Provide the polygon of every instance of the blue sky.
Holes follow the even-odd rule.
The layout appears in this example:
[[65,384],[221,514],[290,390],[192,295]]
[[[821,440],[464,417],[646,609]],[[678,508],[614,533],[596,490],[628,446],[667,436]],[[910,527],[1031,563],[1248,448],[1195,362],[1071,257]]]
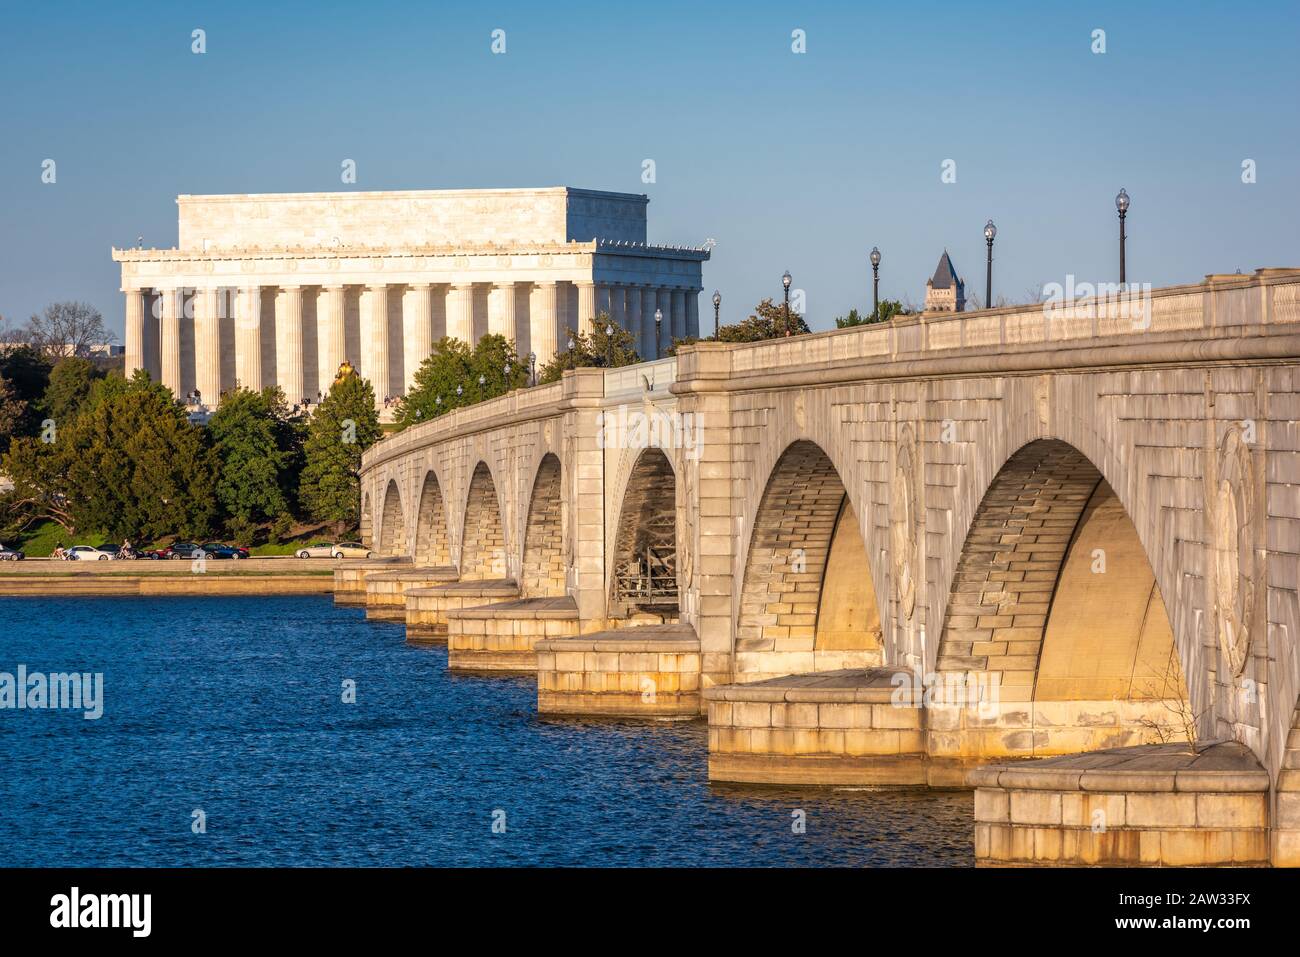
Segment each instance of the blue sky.
[[[779,296],[783,269],[805,290],[812,328],[830,328],[836,315],[870,303],[869,249],[883,250],[881,295],[918,301],[944,247],[973,290],[983,296],[984,221],[996,220],[995,293],[1018,299],[1045,281],[1115,279],[1117,226],[1112,198],[1122,185],[1130,194],[1128,279],[1162,285],[1199,280],[1206,273],[1300,264],[1299,3],[710,3],[302,3],[4,3],[0,12],[0,314],[18,323],[49,301],[74,298],[95,303],[120,334],[123,306],[111,245],[174,246],[177,193],[566,185],[648,193],[651,241],[688,244],[717,240],[703,283],[723,291],[723,322],[741,318],[764,295]],[[340,183],[340,163],[356,159],[358,184]],[[191,30],[206,30],[207,53],[191,54]],[[507,54],[491,54],[490,34],[505,29]],[[794,29],[806,30],[807,53],[790,52]],[[57,162],[57,183],[41,183],[41,163]],[[1093,30],[1106,30],[1106,53],[1091,52]],[[1240,181],[1245,159],[1256,161],[1257,183]],[[956,162],[957,182],[941,183],[941,163]],[[640,181],[646,158],[655,159],[657,182]]]

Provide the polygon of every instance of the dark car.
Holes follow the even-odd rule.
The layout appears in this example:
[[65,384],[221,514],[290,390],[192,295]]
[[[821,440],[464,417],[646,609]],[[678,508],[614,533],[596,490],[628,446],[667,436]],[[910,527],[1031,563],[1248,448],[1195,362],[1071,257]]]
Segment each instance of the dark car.
[[247,549],[241,547],[228,545],[221,543],[206,543],[200,548],[207,557],[214,559],[248,559],[250,555]]
[[158,553],[162,558],[174,560],[198,558],[202,551],[199,545],[191,542],[178,542],[161,549]]
[[0,542],[0,561],[16,561],[23,560],[25,556],[23,552],[19,550],[9,548]]

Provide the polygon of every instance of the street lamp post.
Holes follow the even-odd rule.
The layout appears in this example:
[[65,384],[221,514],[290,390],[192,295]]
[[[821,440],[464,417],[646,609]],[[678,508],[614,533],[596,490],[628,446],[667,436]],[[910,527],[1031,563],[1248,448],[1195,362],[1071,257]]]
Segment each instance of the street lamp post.
[[986,309],[993,308],[992,295],[992,249],[997,230],[991,218],[983,229],[987,245],[986,299],[985,304]]
[[661,331],[663,314],[661,309],[657,308],[654,314],[655,330],[655,337],[656,361],[661,357]]
[[791,329],[789,305],[789,293],[792,280],[791,273],[787,270],[783,274],[782,281],[784,292],[784,335],[788,338],[791,334]]
[[714,340],[717,341],[720,335],[719,328],[719,320],[721,297],[720,292],[715,289],[712,298],[715,314],[715,327]]
[[567,342],[567,350],[570,370],[576,368],[576,356],[574,355],[574,351],[576,344],[574,339],[571,335]]
[[1120,230],[1119,239],[1119,281],[1122,287],[1126,281],[1125,252],[1125,242],[1126,238],[1125,227],[1126,215],[1130,205],[1130,199],[1125,189],[1121,188],[1116,197],[1115,202],[1118,213]]
[[879,320],[879,267],[881,260],[881,255],[878,247],[873,246],[870,256],[870,260],[873,272],[873,312],[872,316],[873,320]]
[[607,368],[612,368],[614,364],[613,328],[611,324],[607,324],[604,331],[607,339]]
[[531,373],[531,381],[533,386],[537,386],[536,361],[537,357],[535,352],[530,351],[528,357]]

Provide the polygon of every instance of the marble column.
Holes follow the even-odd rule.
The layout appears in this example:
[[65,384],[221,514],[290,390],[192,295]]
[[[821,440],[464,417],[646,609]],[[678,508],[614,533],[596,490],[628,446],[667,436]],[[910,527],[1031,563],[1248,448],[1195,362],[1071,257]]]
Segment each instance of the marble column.
[[240,387],[258,392],[263,387],[261,325],[261,287],[253,286],[239,289],[236,298],[236,341],[235,345],[236,363],[236,376]]
[[489,298],[489,332],[500,335],[509,340],[518,341],[515,324],[516,316],[515,282],[495,283]]
[[429,283],[408,285],[402,299],[403,339],[404,391],[409,391],[419,368],[432,352],[432,288]]
[[602,312],[613,318],[613,309],[611,299],[611,287],[607,284],[596,284],[595,291],[595,311],[598,316]]
[[221,378],[221,354],[220,317],[218,307],[218,289],[207,287],[195,289],[194,300],[195,363],[195,386],[199,393],[203,404],[212,409],[216,408],[219,402],[222,385]]
[[317,308],[318,326],[318,373],[321,393],[327,393],[338,373],[339,367],[346,360],[345,287],[341,285],[322,286]]
[[125,361],[124,374],[129,380],[136,370],[145,368],[145,345],[144,306],[142,289],[123,289],[125,296]]
[[626,321],[626,327],[631,334],[638,353],[643,360],[653,358],[652,353],[645,352],[644,325],[645,320],[642,314],[642,296],[640,290],[634,287],[625,287],[626,305],[625,311]]
[[674,335],[674,325],[672,317],[672,302],[671,289],[661,287],[656,290],[657,307],[662,313],[661,348],[661,355],[666,354],[667,350],[671,347]]
[[689,335],[686,308],[686,291],[681,289],[674,289],[670,292],[672,308],[674,336],[678,338],[684,338]]
[[626,305],[625,291],[623,286],[616,285],[608,287],[609,304],[608,308],[612,319],[614,323],[625,330],[629,330]]
[[281,388],[290,407],[300,404],[304,398],[303,369],[302,293],[300,285],[282,285],[275,300],[276,364],[276,382]]
[[594,282],[583,280],[575,281],[578,293],[578,332],[590,335],[594,327],[594,317],[596,313],[596,288]]
[[700,337],[698,309],[698,297],[701,290],[695,289],[684,290],[686,336]]
[[470,345],[474,345],[473,324],[473,298],[474,288],[472,283],[459,283],[450,285],[447,302],[447,336],[458,338]]
[[160,290],[162,318],[161,323],[161,382],[170,389],[177,399],[183,399],[181,376],[181,338],[180,323],[183,306],[183,291],[175,288],[165,288]]
[[[641,298],[641,307],[644,350],[643,354],[646,359],[656,359],[656,329],[654,317],[657,306],[657,291],[653,288],[645,288],[637,291]],[[661,347],[667,347],[665,342]]]
[[530,303],[530,348],[536,355],[539,370],[552,359],[557,351],[557,345],[559,318],[557,314],[558,304],[558,291],[556,282],[539,282],[534,285]]
[[388,288],[386,284],[374,284],[364,287],[361,319],[362,327],[361,360],[360,374],[370,382],[375,394],[376,403],[382,404],[385,398],[391,395],[388,325]]

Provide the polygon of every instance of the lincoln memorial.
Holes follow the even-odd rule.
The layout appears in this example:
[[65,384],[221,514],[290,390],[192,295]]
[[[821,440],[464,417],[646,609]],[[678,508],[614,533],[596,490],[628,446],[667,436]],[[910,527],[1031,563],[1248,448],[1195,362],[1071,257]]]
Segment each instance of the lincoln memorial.
[[121,263],[125,310],[126,373],[142,367],[180,396],[197,390],[208,405],[229,388],[280,385],[291,404],[327,391],[342,361],[348,360],[374,385],[377,401],[403,393],[437,340],[447,334],[472,344],[489,332],[513,339],[521,356],[534,351],[540,367],[562,347],[566,328],[588,331],[595,316],[603,311],[635,335],[643,358],[655,357],[655,311],[662,312],[662,341],[697,334],[702,263],[710,257],[705,248],[648,245],[645,195],[556,187],[552,188],[179,196],[179,245],[172,249],[112,249],[113,260]]

